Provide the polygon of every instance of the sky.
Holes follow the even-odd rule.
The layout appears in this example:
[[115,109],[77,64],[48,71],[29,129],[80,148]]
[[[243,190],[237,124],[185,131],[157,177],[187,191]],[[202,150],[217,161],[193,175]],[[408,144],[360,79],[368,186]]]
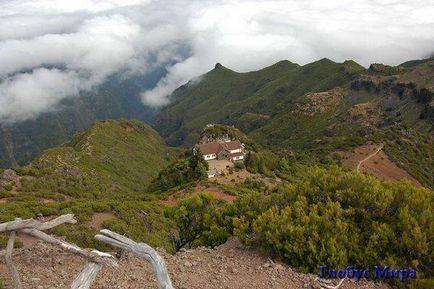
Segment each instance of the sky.
[[284,1],[262,0],[187,0],[0,0],[0,122],[15,122],[32,118],[43,112],[54,110],[62,99],[76,97],[82,93],[96,88],[111,76],[117,74],[126,75],[145,74],[159,67],[166,67],[167,73],[153,89],[142,92],[143,105],[161,107],[169,102],[168,95],[175,89],[189,80],[209,71],[218,62],[234,70],[242,72],[259,69],[284,59],[301,64],[305,64],[326,57],[338,62],[351,59],[367,67],[371,63],[378,62],[395,65],[408,60],[429,57],[434,51],[434,0],[428,0],[290,0]]

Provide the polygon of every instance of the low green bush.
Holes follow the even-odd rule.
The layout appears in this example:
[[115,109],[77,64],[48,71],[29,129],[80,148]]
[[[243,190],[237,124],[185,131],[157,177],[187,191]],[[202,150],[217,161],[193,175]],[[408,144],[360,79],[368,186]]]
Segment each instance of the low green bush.
[[178,205],[172,208],[168,208],[165,213],[168,218],[173,219],[176,225],[176,230],[170,237],[176,252],[185,247],[189,248],[197,246],[215,246],[224,243],[230,235],[228,228],[225,225],[225,216],[221,201],[216,200],[209,194],[203,193],[195,197],[182,200]]
[[332,166],[327,169],[315,167],[306,169],[304,177],[292,183],[281,186],[272,194],[251,193],[239,196],[235,203],[237,217],[233,220],[235,234],[245,242],[288,261],[293,266],[309,272],[316,272],[321,264],[325,264],[329,266],[342,267],[350,264],[363,267],[371,267],[378,264],[386,264],[403,267],[416,266],[427,276],[434,276],[433,268],[429,265],[434,263],[434,195],[431,191],[421,188],[416,188],[407,182],[391,183],[384,183],[372,177],[368,177]]

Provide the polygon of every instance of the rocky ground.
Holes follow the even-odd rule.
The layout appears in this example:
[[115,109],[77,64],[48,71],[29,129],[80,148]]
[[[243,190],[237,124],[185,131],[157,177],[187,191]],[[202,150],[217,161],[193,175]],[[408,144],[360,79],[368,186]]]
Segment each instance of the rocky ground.
[[[187,250],[174,255],[161,252],[166,261],[175,288],[182,289],[239,289],[243,288],[258,289],[268,289],[272,288],[281,289],[312,289],[320,288],[315,275],[299,273],[284,264],[274,262],[243,246],[236,240],[231,240],[216,249],[200,248],[193,250]],[[81,269],[84,262],[79,258],[50,245],[39,242],[30,247],[17,250],[14,255],[14,259],[23,280],[24,288],[46,289],[63,288],[68,288],[74,277]],[[98,289],[114,289],[157,288],[152,269],[147,263],[129,254],[124,254],[120,261],[120,267],[115,269],[105,269],[101,271],[93,288]],[[341,288],[348,289],[388,289],[388,286],[364,281],[357,283],[346,280]],[[4,280],[5,288],[11,288],[10,282],[4,263],[0,263],[0,277]]]

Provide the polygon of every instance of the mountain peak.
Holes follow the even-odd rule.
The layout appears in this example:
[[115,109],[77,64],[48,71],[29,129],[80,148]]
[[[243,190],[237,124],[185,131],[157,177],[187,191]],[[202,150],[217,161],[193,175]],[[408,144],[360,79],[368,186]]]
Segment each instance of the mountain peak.
[[216,63],[214,69],[224,68],[222,67],[224,66],[220,63]]

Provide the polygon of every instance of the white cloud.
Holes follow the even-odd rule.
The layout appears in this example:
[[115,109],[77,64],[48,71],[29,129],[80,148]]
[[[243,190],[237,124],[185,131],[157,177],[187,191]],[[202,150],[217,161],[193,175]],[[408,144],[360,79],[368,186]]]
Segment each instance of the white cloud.
[[89,89],[91,84],[72,71],[64,72],[54,69],[49,70],[44,68],[39,68],[30,73],[23,73],[7,79],[0,84],[0,116],[2,121],[15,121],[25,119],[29,117],[35,116],[41,112],[51,108],[52,110],[59,100],[69,96],[77,96],[81,90]]
[[192,56],[178,63],[170,69],[168,74],[154,89],[143,94],[144,102],[153,105],[168,103],[167,94],[186,80],[205,72],[216,62],[220,62],[229,67],[239,71],[246,71],[260,68],[286,58],[301,65],[326,57],[338,61],[352,59],[366,66],[373,62],[381,62],[394,65],[410,59],[416,59],[426,56],[434,50],[434,21],[431,15],[434,15],[434,3],[430,1],[377,1],[373,0],[351,1],[324,1],[320,0],[300,1],[261,1],[223,1],[202,6],[191,14],[189,29],[194,38],[190,41]]
[[98,0],[14,0],[0,2],[0,121],[15,121],[32,117],[43,111],[54,109],[61,99],[76,95],[101,83],[114,73],[122,72],[132,74],[146,72],[153,68],[171,63],[167,68],[168,73],[152,90],[142,92],[144,104],[155,106],[167,104],[167,97],[176,87],[209,70],[217,62],[239,71],[258,69],[283,59],[303,64],[325,57],[338,61],[352,59],[364,65],[374,62],[397,64],[404,61],[423,57],[433,52],[434,42],[434,4],[429,0],[414,1],[394,0],[327,1],[319,0],[295,1],[271,0],[191,0]]

